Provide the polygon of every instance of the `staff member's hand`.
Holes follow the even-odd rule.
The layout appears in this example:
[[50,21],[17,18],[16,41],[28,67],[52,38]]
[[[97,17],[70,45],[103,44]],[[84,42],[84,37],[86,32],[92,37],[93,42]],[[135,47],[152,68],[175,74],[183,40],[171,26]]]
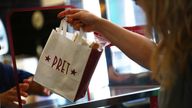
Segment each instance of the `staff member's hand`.
[[29,83],[29,89],[26,91],[30,94],[33,95],[48,96],[52,94],[52,92],[48,89],[33,81],[33,77],[31,77],[29,78],[24,80],[25,83]]
[[81,26],[85,32],[88,32],[97,30],[97,27],[99,27],[99,24],[98,24],[101,19],[101,18],[98,17],[85,10],[79,9],[68,9],[70,10],[65,10],[59,13],[58,16],[60,18],[66,17],[67,18],[67,22],[71,24],[72,27],[73,25],[74,29],[79,29]]

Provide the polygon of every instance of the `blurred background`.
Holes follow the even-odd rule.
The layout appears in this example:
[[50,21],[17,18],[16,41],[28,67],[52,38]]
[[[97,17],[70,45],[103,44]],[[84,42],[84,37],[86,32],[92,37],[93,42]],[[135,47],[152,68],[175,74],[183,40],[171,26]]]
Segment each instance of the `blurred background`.
[[[145,16],[141,8],[135,4],[132,0],[0,0],[0,44],[1,48],[0,55],[0,61],[7,64],[12,64],[10,53],[9,42],[8,40],[10,35],[13,37],[13,42],[16,58],[17,68],[29,71],[30,73],[35,74],[37,63],[38,65],[38,59],[50,33],[52,29],[53,29],[59,26],[60,20],[56,17],[59,12],[67,8],[73,7],[82,8],[87,10],[91,12],[100,17],[106,18],[114,23],[119,25],[123,27],[130,27],[135,28],[145,25]],[[115,46],[111,45],[110,49],[112,58],[109,58],[104,50],[96,68],[90,83],[89,88],[90,99],[100,99],[109,97],[116,92],[109,92],[109,85],[113,86],[113,81],[111,81],[108,71],[107,59],[113,59],[113,66],[116,70],[120,70],[118,74],[121,75],[130,74],[136,74],[149,72],[150,71],[142,67],[127,57]],[[31,103],[48,100],[56,100],[58,105],[62,105],[70,102],[54,93],[48,97],[35,96],[31,96],[27,99],[29,104]],[[87,38],[91,40],[95,40],[94,33],[87,33]],[[77,102],[88,100],[88,94],[85,97]],[[122,82],[115,85],[115,86],[122,85]],[[144,30],[142,27],[137,30]],[[143,83],[146,85],[150,83]],[[152,39],[154,37],[148,37]]]

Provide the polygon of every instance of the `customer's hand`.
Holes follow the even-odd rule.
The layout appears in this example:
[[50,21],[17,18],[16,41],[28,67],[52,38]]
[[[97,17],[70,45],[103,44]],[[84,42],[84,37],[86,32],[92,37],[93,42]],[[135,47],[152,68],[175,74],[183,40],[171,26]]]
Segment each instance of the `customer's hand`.
[[52,94],[50,90],[33,81],[33,77],[31,77],[29,78],[24,80],[25,83],[29,83],[29,88],[27,92],[32,95],[33,95],[48,96]]
[[65,10],[59,13],[58,16],[60,18],[66,17],[68,23],[70,23],[74,28],[75,29],[79,30],[80,26],[85,32],[95,31],[97,30],[97,26],[98,28],[99,26],[98,22],[102,19],[98,17],[85,10],[79,9],[68,9],[70,10]]
[[[16,108],[14,107],[18,107],[18,104],[17,104],[19,100],[18,100],[16,87],[14,87],[12,88],[7,91],[0,94],[0,99],[2,107],[3,106],[9,107],[8,108],[12,107]],[[25,91],[28,89],[29,85],[28,83],[21,83],[23,84],[19,84],[20,89],[20,93],[22,97],[27,97],[28,95],[29,94]],[[26,100],[22,99],[22,104],[25,104],[26,102]]]

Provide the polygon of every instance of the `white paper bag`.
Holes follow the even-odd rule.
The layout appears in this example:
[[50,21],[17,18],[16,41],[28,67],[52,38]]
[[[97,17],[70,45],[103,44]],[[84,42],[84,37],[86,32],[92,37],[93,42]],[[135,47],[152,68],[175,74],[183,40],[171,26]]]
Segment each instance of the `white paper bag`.
[[[88,45],[84,44],[82,46],[81,42],[82,36],[74,42],[74,41],[70,39],[68,39],[74,35],[70,33],[66,33],[67,23],[63,20],[62,19],[60,28],[57,30],[52,30],[52,31],[46,44],[40,58],[34,78],[34,81],[48,88],[54,92],[70,100],[71,101],[75,101],[83,97],[85,94],[89,84],[89,82],[96,66],[102,51],[97,49],[92,48]],[[79,35],[83,35],[82,31]]]

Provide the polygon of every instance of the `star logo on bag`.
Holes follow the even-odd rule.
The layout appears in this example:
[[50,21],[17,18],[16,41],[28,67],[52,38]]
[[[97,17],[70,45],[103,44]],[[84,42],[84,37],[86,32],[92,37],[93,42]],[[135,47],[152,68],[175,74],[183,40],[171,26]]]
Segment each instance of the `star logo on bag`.
[[51,58],[48,56],[50,55],[46,56],[45,57],[45,61],[48,61],[48,63]]
[[75,76],[75,74],[77,73],[74,68],[72,71],[71,69],[71,74]]

